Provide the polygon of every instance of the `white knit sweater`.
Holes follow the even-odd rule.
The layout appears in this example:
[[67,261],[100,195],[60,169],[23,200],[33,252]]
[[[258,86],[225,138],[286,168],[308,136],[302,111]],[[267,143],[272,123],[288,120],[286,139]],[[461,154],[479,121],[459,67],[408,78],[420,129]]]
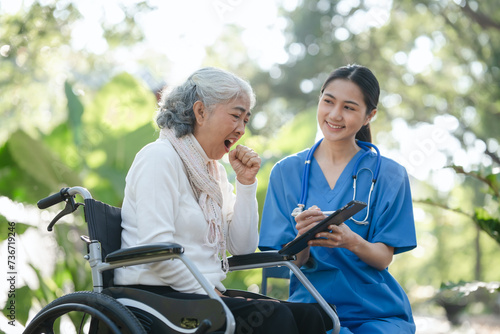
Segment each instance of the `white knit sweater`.
[[[125,196],[122,208],[122,248],[159,242],[175,242],[185,247],[185,253],[197,266],[212,285],[221,291],[226,290],[221,282],[225,277],[215,248],[204,245],[207,233],[208,225],[193,193],[181,159],[167,139],[160,139],[145,146],[136,156],[126,178]],[[236,196],[233,187],[229,182],[224,167],[218,163],[224,204],[222,210],[229,224],[224,229],[228,253],[235,255],[254,253],[258,244],[258,210],[256,198],[257,183],[250,185],[243,185],[236,181]],[[206,294],[205,292],[180,260],[175,260],[115,269],[115,284],[124,285],[134,284],[153,285],[167,285],[181,292]],[[200,153],[210,161],[201,147],[197,142]]]

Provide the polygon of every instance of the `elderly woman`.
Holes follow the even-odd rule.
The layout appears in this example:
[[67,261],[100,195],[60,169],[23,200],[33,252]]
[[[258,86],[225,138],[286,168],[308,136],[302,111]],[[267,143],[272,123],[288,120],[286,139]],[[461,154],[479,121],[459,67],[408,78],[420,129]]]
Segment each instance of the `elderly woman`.
[[[254,94],[249,84],[235,75],[216,68],[203,68],[192,74],[185,83],[162,96],[157,121],[160,131],[160,138],[144,147],[137,155],[126,178],[125,196],[122,211],[122,248],[158,242],[173,242],[181,244],[185,250],[185,255],[191,259],[233,313],[236,320],[236,332],[269,333],[325,333],[322,314],[316,307],[306,304],[279,303],[271,301],[224,297],[225,288],[222,283],[228,269],[226,251],[235,255],[253,253],[258,245],[258,210],[256,198],[257,181],[256,176],[261,164],[259,156],[252,149],[239,145],[229,151],[243,135],[251,114],[250,110],[255,102]],[[116,269],[114,284],[132,286],[154,292],[181,298],[206,298],[206,293],[181,261],[164,261],[151,264]],[[217,161],[227,153],[236,177],[236,196],[228,180],[224,167]],[[272,314],[262,315],[262,309],[272,309]]]

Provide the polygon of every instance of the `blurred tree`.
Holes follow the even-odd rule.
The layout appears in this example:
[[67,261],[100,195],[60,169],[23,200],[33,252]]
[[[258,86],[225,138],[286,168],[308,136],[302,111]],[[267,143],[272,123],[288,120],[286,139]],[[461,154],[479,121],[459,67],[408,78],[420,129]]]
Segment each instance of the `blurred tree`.
[[[6,196],[29,207],[38,200],[65,186],[82,185],[91,188],[96,197],[111,204],[120,205],[124,186],[125,174],[138,149],[155,138],[151,120],[157,104],[154,91],[142,81],[127,73],[117,73],[121,66],[111,66],[113,59],[109,56],[114,49],[136,43],[142,39],[142,33],[134,23],[135,12],[149,10],[144,1],[120,7],[125,19],[118,24],[102,24],[102,34],[109,51],[106,57],[75,48],[72,44],[74,27],[83,17],[72,2],[59,2],[52,4],[35,2],[28,6],[20,5],[20,12],[0,14],[0,116],[2,120],[0,136],[0,196]],[[54,231],[55,246],[53,253],[55,266],[51,271],[46,262],[29,264],[38,281],[35,286],[19,285],[16,290],[17,320],[23,325],[30,314],[30,309],[42,306],[69,291],[90,289],[91,283],[82,254],[85,246],[73,237],[84,234],[86,230],[81,219],[60,222]],[[25,236],[41,227],[27,221],[26,215],[15,218],[17,245],[35,253],[43,246],[37,242],[32,245],[22,245]],[[5,235],[6,217],[0,216],[0,224]],[[42,272],[52,272],[47,278]]]
[[[83,17],[73,2],[69,1],[49,3],[36,1],[29,5],[20,3],[18,13],[2,13],[3,8],[0,4],[0,116],[2,120],[2,130],[0,134],[0,143],[4,142],[9,134],[21,129],[33,134],[38,131],[49,132],[55,124],[59,124],[66,116],[65,110],[64,83],[67,80],[79,83],[76,89],[81,94],[106,82],[117,71],[117,66],[109,66],[114,61],[110,57],[78,49],[72,46],[77,36],[73,35],[75,25],[82,23]],[[116,48],[134,44],[143,39],[143,34],[134,21],[134,16],[137,12],[151,10],[145,1],[121,5],[119,9],[124,18],[121,22],[114,24],[102,23],[101,27],[103,39],[109,54]]]
[[[94,100],[85,106],[73,93],[71,85],[67,83],[66,88],[68,122],[61,123],[48,135],[39,134],[41,140],[36,140],[21,130],[15,131],[0,149],[0,194],[22,203],[34,203],[40,199],[58,191],[61,187],[81,185],[90,189],[94,197],[112,205],[120,206],[123,195],[126,173],[139,149],[156,138],[155,131],[151,121],[151,115],[156,105],[156,97],[144,83],[125,73],[116,76],[96,93]],[[16,320],[24,324],[32,306],[45,305],[68,291],[91,290],[91,279],[82,255],[85,251],[85,244],[70,236],[88,234],[79,214],[80,219],[59,222],[53,232],[58,248],[52,256],[57,256],[52,276],[46,278],[42,274],[42,268],[46,263],[29,263],[38,278],[39,287],[31,289],[27,286],[19,287],[17,295],[24,303],[18,305],[17,312],[23,315]],[[31,228],[35,229],[39,226],[27,225],[23,228],[25,222],[17,218],[17,240],[25,240],[20,236]],[[41,243],[29,246],[29,252],[36,252]]]
[[[376,5],[371,2],[342,0],[335,3],[326,1],[304,0],[291,12],[282,11],[288,22],[287,32],[289,61],[283,65],[277,65],[268,72],[262,72],[251,81],[257,88],[261,85],[268,86],[267,93],[259,95],[260,104],[272,104],[274,99],[283,99],[286,117],[277,122],[269,122],[263,131],[270,133],[283,124],[292,116],[316,102],[320,86],[328,74],[337,67],[351,63],[363,64],[373,70],[379,79],[382,88],[381,107],[387,106],[374,124],[377,130],[389,130],[390,121],[401,117],[413,124],[420,122],[432,122],[437,115],[450,114],[460,120],[461,128],[457,134],[462,136],[471,131],[485,142],[497,134],[495,126],[499,119],[498,84],[500,74],[499,61],[500,12],[495,1],[462,1],[460,5],[450,1],[399,1],[392,4],[391,0]],[[493,149],[493,158],[498,162],[498,153]],[[275,111],[264,108],[268,114]],[[393,97],[393,103],[389,103],[389,96]]]

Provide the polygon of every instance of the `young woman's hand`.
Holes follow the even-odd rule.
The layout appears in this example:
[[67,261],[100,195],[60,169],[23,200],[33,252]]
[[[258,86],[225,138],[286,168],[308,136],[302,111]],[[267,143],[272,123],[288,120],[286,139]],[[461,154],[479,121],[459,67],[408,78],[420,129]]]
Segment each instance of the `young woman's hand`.
[[235,171],[237,180],[242,184],[247,185],[253,184],[256,180],[256,175],[260,168],[261,164],[261,160],[259,156],[256,152],[249,148],[245,146],[241,145],[237,145],[236,148],[229,152],[229,161],[234,171]]
[[331,231],[321,232],[316,235],[317,239],[313,239],[308,242],[309,246],[319,246],[333,248],[344,248],[349,250],[358,256],[363,261],[369,265],[379,270],[385,269],[392,261],[394,253],[394,248],[385,244],[380,242],[376,243],[372,243],[364,239],[359,235],[351,230],[347,224],[343,223],[339,225],[330,225],[329,230]]
[[298,236],[299,236],[305,233],[319,222],[326,217],[322,212],[317,206],[313,206],[308,209],[302,212],[295,217],[296,227],[298,231]]
[[339,225],[331,225],[328,227],[329,231],[321,232],[315,235],[317,239],[313,239],[309,241],[309,245],[314,246],[320,246],[333,248],[334,247],[350,249],[355,249],[358,244],[365,240],[359,235],[351,230],[346,224],[343,223]]
[[[322,212],[317,206],[314,206],[304,211],[295,217],[296,227],[298,231],[297,237],[305,233],[319,222],[326,217]],[[296,255],[297,259],[294,263],[299,267],[303,265],[308,261],[310,254],[310,247],[308,246],[303,250]]]

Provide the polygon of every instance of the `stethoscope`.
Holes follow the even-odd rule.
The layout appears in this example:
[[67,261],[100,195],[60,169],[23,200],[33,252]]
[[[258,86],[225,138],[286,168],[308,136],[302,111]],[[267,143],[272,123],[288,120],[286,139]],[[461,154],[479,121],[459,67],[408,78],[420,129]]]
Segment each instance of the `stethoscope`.
[[[379,149],[374,144],[367,142],[357,140],[357,145],[361,147],[365,151],[357,160],[353,168],[352,179],[353,177],[353,200],[356,200],[357,179],[360,171],[365,170],[369,171],[371,173],[372,179],[370,190],[368,195],[367,208],[367,213],[363,220],[357,220],[352,217],[350,219],[358,225],[369,225],[368,219],[371,201],[371,197],[375,183],[378,177],[381,163],[381,155]],[[305,161],[305,167],[303,173],[301,188],[301,194],[299,202],[296,208],[293,210],[291,215],[294,217],[301,213],[304,209],[308,190],[308,180],[310,172],[310,167],[314,152],[323,140],[321,138],[309,151]],[[358,170],[361,160],[371,152],[371,148],[376,149],[377,157],[375,172],[365,167]],[[333,212],[323,212],[326,214],[330,214]]]

